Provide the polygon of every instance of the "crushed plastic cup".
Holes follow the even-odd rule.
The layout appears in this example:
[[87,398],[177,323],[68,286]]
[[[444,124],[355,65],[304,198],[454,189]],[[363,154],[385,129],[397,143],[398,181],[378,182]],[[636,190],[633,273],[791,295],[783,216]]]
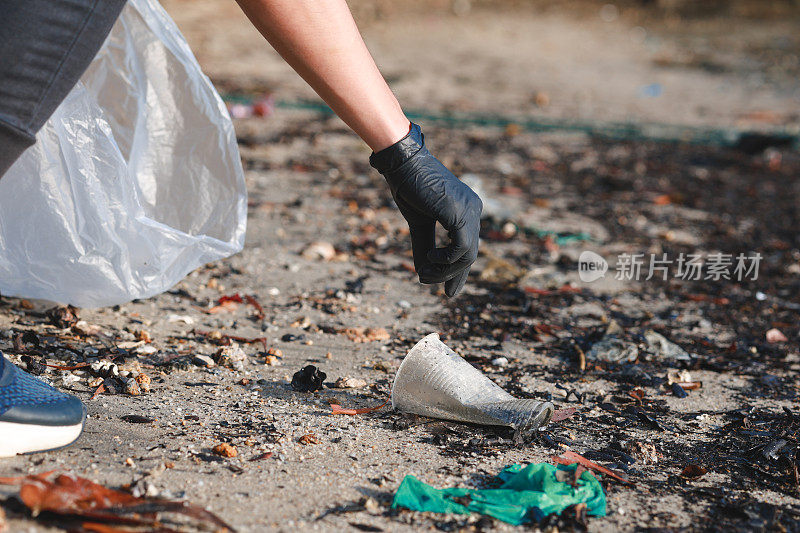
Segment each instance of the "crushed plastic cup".
[[554,408],[551,403],[530,399],[518,399],[513,397],[444,344],[436,333],[432,333],[421,340],[411,349],[402,362],[396,374],[391,396],[393,408],[401,412],[411,413],[429,417],[485,425],[510,426],[518,430],[530,430],[546,424],[551,418]]

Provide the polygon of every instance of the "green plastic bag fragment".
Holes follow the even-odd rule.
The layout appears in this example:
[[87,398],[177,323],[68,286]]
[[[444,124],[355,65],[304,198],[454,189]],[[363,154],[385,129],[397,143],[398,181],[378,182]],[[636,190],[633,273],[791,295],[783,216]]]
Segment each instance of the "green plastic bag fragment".
[[606,516],[606,498],[599,481],[588,471],[583,472],[574,487],[558,478],[573,479],[577,465],[553,465],[545,463],[524,465],[516,464],[505,467],[497,476],[497,481],[502,484],[496,489],[481,489],[455,488],[437,489],[420,481],[412,475],[407,475],[403,480],[394,497],[392,508],[403,507],[411,510],[444,513],[466,514],[477,512],[514,525],[535,521],[554,513],[559,514],[572,504],[585,503],[587,507],[587,514],[593,516]]

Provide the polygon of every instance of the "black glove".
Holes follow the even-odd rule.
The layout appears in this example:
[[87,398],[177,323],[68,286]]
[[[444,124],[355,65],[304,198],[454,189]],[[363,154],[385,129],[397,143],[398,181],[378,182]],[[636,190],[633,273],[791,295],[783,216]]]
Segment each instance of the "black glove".
[[[474,191],[455,176],[427,150],[424,144],[424,137],[419,126],[413,123],[409,134],[393,145],[370,156],[370,164],[382,174],[388,183],[397,206],[409,224],[415,268],[421,283],[429,284],[445,282],[445,293],[452,298],[464,287],[470,267],[477,257],[479,241],[480,218],[483,203]],[[435,225],[437,221],[447,230],[451,241],[448,247],[435,248]]]

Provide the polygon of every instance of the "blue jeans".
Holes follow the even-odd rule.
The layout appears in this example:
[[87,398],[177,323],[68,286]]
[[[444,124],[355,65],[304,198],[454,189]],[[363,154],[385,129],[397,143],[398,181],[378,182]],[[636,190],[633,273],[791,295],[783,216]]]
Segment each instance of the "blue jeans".
[[104,41],[125,4],[125,0],[0,0],[0,178],[25,150],[34,143],[36,134],[67,95],[89,65]]

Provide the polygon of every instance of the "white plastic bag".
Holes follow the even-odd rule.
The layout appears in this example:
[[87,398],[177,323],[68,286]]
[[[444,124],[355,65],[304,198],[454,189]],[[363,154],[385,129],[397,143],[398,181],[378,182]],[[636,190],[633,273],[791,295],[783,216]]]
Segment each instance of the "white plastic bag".
[[197,267],[242,250],[246,221],[246,190],[232,123],[218,94],[206,78],[173,21],[154,0],[129,0],[105,44],[79,83],[40,132],[35,143],[0,180],[0,294],[45,299],[86,307],[110,305],[151,296],[168,289]]

